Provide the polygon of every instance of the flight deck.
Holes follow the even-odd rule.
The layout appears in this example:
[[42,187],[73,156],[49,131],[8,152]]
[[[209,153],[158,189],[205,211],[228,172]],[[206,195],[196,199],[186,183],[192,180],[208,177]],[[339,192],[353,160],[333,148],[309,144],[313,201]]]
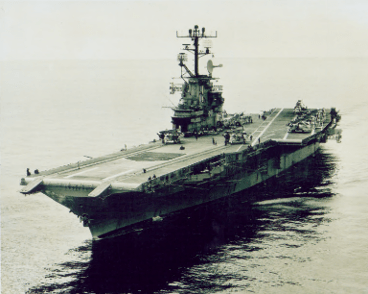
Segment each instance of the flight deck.
[[162,144],[160,141],[151,143],[106,156],[63,167],[57,168],[52,171],[41,172],[39,176],[45,175],[49,180],[74,185],[83,184],[95,187],[113,182],[122,184],[133,189],[150,179],[162,176],[176,171],[211,157],[225,153],[231,153],[243,151],[250,146],[257,147],[259,144],[269,140],[273,140],[283,142],[299,142],[314,134],[314,129],[309,133],[288,133],[288,124],[295,116],[293,109],[276,108],[269,112],[266,116],[252,115],[252,123],[245,124],[237,129],[246,134],[247,138],[246,144],[224,144],[224,130],[204,136],[183,138],[181,144]]

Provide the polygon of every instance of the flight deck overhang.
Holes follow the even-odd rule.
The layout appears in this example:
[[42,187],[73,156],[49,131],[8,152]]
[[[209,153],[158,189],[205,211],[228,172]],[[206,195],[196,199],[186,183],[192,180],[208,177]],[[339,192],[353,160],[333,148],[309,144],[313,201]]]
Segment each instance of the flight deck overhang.
[[275,142],[278,145],[297,146],[299,146],[304,145],[303,140],[299,139],[272,139],[271,141]]
[[92,197],[96,197],[109,190],[116,192],[124,192],[135,191],[139,189],[140,183],[134,183],[101,181],[83,180],[64,179],[58,178],[48,178],[41,177],[37,178],[23,178],[20,185],[26,185],[20,191],[20,193],[25,194],[31,194],[40,191],[45,190],[49,187],[56,187],[68,189],[80,189],[84,190],[89,191],[88,196]]

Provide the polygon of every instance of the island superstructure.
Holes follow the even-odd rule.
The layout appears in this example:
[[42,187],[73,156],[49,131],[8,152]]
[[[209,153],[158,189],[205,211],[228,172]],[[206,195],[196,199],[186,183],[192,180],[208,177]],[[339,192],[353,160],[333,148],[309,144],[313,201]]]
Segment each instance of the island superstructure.
[[[178,130],[186,134],[192,134],[208,128],[213,128],[221,124],[224,100],[222,97],[221,86],[214,85],[213,81],[216,80],[212,76],[214,65],[210,59],[207,65],[208,75],[199,75],[199,58],[211,54],[209,45],[202,50],[199,49],[199,40],[203,38],[217,38],[217,31],[215,35],[206,35],[204,27],[200,31],[197,25],[194,29],[190,29],[188,35],[184,36],[176,34],[178,38],[190,38],[193,42],[193,47],[188,44],[183,44],[184,50],[193,53],[194,57],[194,73],[188,68],[184,62],[188,60],[187,54],[183,53],[178,54],[179,65],[181,68],[181,77],[184,82],[179,88],[181,91],[181,98],[177,107],[173,108],[174,114],[172,118],[173,128]],[[174,92],[177,88],[172,83],[171,91]]]
[[200,57],[211,54],[209,46],[200,48],[199,40],[218,37],[214,35],[206,35],[205,29],[196,26],[183,36],[177,33],[177,38],[190,38],[193,44],[184,44],[184,50],[194,55],[194,72],[186,65],[187,57],[184,53],[179,54],[178,59],[183,83],[179,85],[171,84],[171,92],[181,91],[181,98],[178,105],[173,108],[172,129],[159,132],[159,140],[104,156],[44,171],[22,178],[21,182],[24,186],[20,192],[26,194],[41,192],[66,207],[80,218],[84,225],[89,228],[94,238],[105,238],[129,232],[140,224],[154,220],[165,215],[231,195],[266,181],[273,177],[281,175],[283,171],[314,154],[322,143],[335,132],[340,116],[334,108],[330,110],[308,108],[300,101],[292,108],[275,108],[261,114],[247,114],[239,113],[230,115],[223,111],[222,87],[213,85],[216,79],[211,76],[215,67],[210,59],[207,63],[208,74],[202,76],[199,72],[199,63]]

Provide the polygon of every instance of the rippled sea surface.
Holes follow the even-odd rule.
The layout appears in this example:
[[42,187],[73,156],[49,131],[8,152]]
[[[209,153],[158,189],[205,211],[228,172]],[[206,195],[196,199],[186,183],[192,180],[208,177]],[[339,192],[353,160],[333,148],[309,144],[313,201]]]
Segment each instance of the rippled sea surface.
[[170,61],[12,62],[2,63],[1,137],[1,223],[2,293],[368,293],[368,130],[367,126],[368,100],[368,59],[246,59],[223,61],[225,67],[217,72],[224,86],[225,108],[229,111],[258,111],[275,107],[292,107],[299,98],[311,107],[339,107],[343,118],[339,126],[343,130],[342,144],[332,140],[322,146],[315,156],[293,168],[276,180],[225,199],[168,216],[146,225],[135,233],[112,239],[92,242],[88,228],[84,228],[75,215],[69,214],[67,209],[41,194],[25,196],[18,193],[20,178],[24,176],[26,168],[43,170],[73,162],[119,150],[123,147],[145,143],[154,138],[157,131],[170,127],[171,109],[161,107],[177,103],[178,97],[167,95],[170,78],[178,75],[175,61]]

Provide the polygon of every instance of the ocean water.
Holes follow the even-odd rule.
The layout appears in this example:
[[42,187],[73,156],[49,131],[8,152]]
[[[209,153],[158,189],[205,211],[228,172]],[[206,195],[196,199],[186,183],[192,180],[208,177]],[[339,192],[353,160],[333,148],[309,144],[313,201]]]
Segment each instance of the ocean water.
[[1,63],[1,281],[2,293],[368,293],[368,127],[368,59],[313,59],[265,59],[217,60],[225,66],[215,70],[215,76],[221,77],[219,84],[224,85],[225,109],[229,112],[257,112],[275,107],[293,107],[297,99],[302,99],[310,107],[338,107],[342,116],[342,144],[332,140],[322,145],[320,152],[306,164],[292,169],[274,185],[263,186],[210,204],[167,217],[144,228],[140,232],[110,240],[92,242],[88,228],[84,228],[75,215],[69,214],[68,210],[40,193],[28,196],[18,194],[20,178],[25,176],[26,168],[42,170],[116,151],[152,140],[158,131],[170,127],[171,105],[177,103],[179,96],[169,96],[169,84],[180,72],[175,60],[75,61],[23,61]]

